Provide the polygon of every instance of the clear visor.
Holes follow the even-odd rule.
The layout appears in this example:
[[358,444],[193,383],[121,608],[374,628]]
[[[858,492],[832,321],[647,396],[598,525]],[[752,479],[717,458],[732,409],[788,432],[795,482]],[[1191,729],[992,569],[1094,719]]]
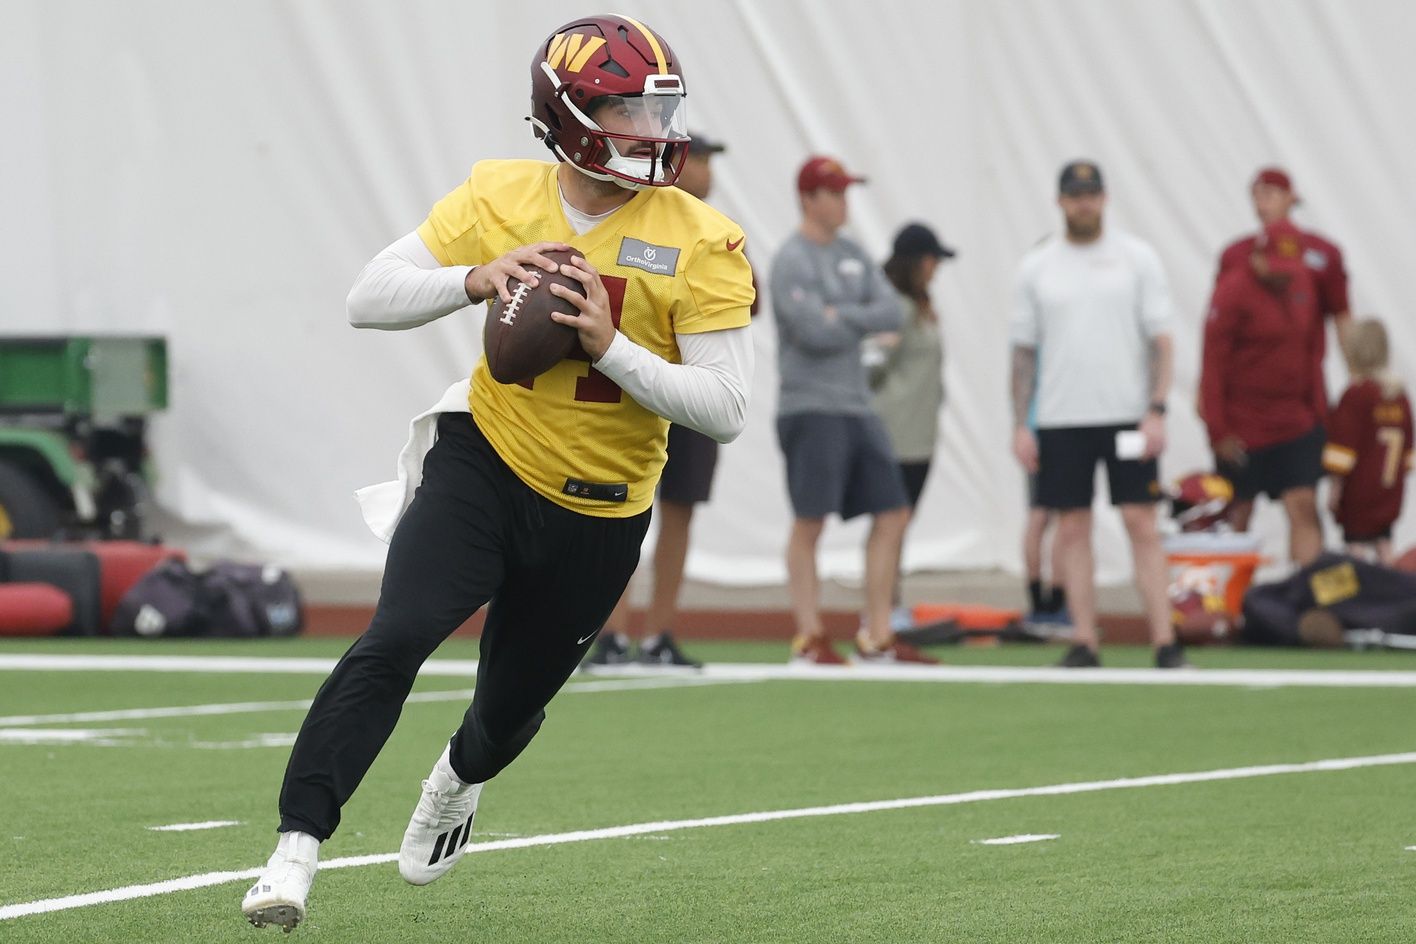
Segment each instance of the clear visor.
[[605,96],[596,100],[587,115],[607,137],[615,139],[615,150],[623,157],[649,157],[661,149],[654,146],[687,140],[686,106],[682,94],[672,93],[626,96]]

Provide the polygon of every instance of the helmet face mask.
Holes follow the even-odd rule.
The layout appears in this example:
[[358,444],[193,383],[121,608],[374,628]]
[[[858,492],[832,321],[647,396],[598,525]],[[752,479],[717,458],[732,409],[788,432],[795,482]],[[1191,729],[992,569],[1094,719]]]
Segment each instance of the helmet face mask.
[[1233,485],[1222,476],[1209,473],[1192,473],[1179,480],[1171,495],[1173,517],[1184,532],[1211,532],[1224,530],[1234,498]]
[[532,64],[532,123],[535,133],[557,157],[593,179],[612,181],[628,189],[673,185],[687,156],[688,144],[684,86],[671,48],[651,30],[626,16],[591,17],[560,28],[539,48]]

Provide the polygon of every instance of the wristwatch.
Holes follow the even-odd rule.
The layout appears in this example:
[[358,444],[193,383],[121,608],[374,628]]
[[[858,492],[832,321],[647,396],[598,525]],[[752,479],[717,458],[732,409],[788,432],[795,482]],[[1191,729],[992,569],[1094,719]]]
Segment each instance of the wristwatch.
[[1147,411],[1161,417],[1166,416],[1167,408],[1165,401],[1153,401],[1147,406]]

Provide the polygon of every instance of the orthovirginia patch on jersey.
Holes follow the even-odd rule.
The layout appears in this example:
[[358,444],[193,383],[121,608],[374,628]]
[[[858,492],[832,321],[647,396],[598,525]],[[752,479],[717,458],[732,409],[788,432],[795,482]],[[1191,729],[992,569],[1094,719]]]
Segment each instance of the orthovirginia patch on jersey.
[[622,266],[629,266],[641,269],[652,274],[670,276],[676,273],[680,249],[658,246],[627,236],[621,242],[618,264]]

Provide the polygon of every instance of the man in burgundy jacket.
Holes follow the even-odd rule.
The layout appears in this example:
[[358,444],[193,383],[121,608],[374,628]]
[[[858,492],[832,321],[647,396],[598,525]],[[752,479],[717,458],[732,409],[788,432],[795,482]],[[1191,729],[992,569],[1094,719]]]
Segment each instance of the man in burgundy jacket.
[[[1326,397],[1321,364],[1324,325],[1319,305],[1317,281],[1304,261],[1304,234],[1285,219],[1268,224],[1256,240],[1246,265],[1233,265],[1221,275],[1212,300],[1205,330],[1201,398],[1202,411],[1219,472],[1234,483],[1236,501],[1251,503],[1261,493],[1283,502],[1290,526],[1290,554],[1295,563],[1306,564],[1321,552],[1322,538],[1314,490],[1321,477]],[[1247,515],[1235,527],[1247,527]]]
[[[1319,311],[1335,325],[1339,340],[1344,339],[1351,321],[1347,274],[1341,249],[1335,243],[1312,231],[1300,230],[1303,263],[1315,280]],[[1249,187],[1255,213],[1261,226],[1288,220],[1293,210],[1301,201],[1287,172],[1280,168],[1271,166],[1259,169]],[[1259,234],[1253,233],[1232,242],[1221,252],[1215,284],[1231,269],[1247,267]],[[1253,500],[1236,500],[1231,507],[1231,520],[1237,529],[1246,531],[1253,509]],[[1325,355],[1325,326],[1314,353],[1320,365]]]

